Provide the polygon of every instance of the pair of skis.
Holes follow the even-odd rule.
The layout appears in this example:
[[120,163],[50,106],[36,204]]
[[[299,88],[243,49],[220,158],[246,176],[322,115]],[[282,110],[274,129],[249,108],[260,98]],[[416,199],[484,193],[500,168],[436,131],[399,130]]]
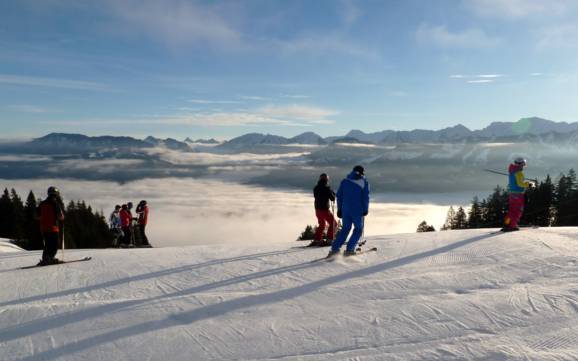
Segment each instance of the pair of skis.
[[85,257],[83,258],[65,261],[63,261],[56,263],[44,265],[35,265],[22,267],[19,269],[30,269],[40,267],[45,267],[55,265],[67,264],[71,263],[88,261],[92,259],[92,257]]

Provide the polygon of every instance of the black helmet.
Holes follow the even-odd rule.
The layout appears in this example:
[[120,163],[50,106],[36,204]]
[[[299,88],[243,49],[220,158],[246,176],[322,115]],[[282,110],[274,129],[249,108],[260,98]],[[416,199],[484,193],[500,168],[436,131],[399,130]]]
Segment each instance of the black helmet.
[[50,196],[54,195],[57,196],[60,194],[59,189],[53,186],[50,186],[47,191],[47,194]]
[[360,175],[364,175],[364,168],[360,165],[356,165],[353,169],[353,171],[359,174]]
[[141,200],[139,203],[139,205],[146,205],[147,203],[147,201],[145,200]]
[[115,210],[117,210],[121,209],[121,205],[115,205]]
[[128,202],[127,204],[127,208],[130,209],[134,208],[133,207],[133,203],[132,202]]

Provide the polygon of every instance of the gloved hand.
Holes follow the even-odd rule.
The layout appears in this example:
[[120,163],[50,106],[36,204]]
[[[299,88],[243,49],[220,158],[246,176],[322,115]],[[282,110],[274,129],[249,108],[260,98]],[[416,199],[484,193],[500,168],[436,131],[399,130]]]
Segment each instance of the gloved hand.
[[367,210],[366,212],[363,213],[363,216],[367,216],[368,214]]
[[342,213],[340,209],[338,209],[337,212],[337,216],[338,218],[342,218]]

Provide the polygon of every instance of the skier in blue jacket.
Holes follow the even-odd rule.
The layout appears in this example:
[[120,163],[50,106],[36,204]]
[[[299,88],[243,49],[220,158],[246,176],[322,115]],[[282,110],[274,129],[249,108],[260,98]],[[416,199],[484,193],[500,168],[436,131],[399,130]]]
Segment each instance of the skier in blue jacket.
[[364,168],[358,164],[349,175],[341,181],[337,194],[337,216],[343,220],[343,226],[338,236],[332,244],[332,248],[327,257],[333,256],[339,253],[341,247],[345,242],[351,230],[352,224],[354,227],[353,232],[347,244],[344,254],[346,256],[354,255],[357,244],[363,232],[364,218],[368,213],[369,203],[369,184],[364,175]]

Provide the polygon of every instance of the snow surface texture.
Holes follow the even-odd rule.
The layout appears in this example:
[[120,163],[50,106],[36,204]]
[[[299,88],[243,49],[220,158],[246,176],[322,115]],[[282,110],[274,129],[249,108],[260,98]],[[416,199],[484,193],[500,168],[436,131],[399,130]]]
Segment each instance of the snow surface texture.
[[264,246],[198,246],[183,248],[116,250],[69,250],[64,256],[70,259],[93,255],[92,261],[24,270],[16,268],[37,262],[40,252],[4,253],[0,260],[0,360],[443,360],[578,360],[578,228],[554,228],[549,229],[531,229],[505,234],[488,230],[454,231],[386,236],[369,238],[368,246],[377,246],[380,250],[357,257],[328,262],[321,259],[328,249],[291,248],[302,244],[297,242]]

